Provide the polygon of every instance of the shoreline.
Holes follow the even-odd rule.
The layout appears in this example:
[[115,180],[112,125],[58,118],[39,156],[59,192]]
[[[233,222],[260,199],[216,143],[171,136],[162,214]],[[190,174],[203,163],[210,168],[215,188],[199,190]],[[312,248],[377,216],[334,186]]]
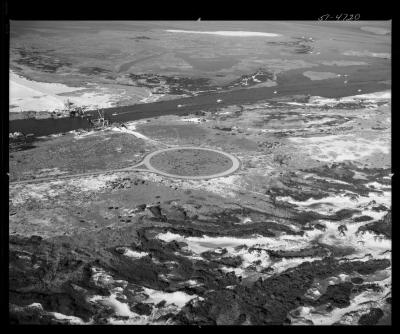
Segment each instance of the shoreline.
[[[153,102],[155,103],[139,104],[129,106],[113,107],[103,109],[105,117],[109,118],[113,122],[125,122],[156,117],[167,115],[186,115],[204,109],[211,109],[218,108],[229,105],[236,105],[253,103],[278,97],[273,91],[279,89],[279,97],[287,97],[295,95],[303,95],[315,91],[311,96],[316,96],[324,98],[343,98],[363,94],[380,93],[386,91],[392,91],[386,85],[376,83],[374,86],[368,83],[350,84],[346,87],[337,87],[334,90],[330,84],[323,85],[323,81],[331,81],[336,79],[328,79],[310,83],[310,85],[299,90],[298,86],[292,87],[288,85],[285,87],[267,87],[248,89],[243,89],[232,92],[218,93],[172,100]],[[9,121],[9,133],[19,132],[24,133],[33,133],[35,137],[44,136],[59,133],[68,132],[74,130],[92,128],[87,119],[72,117],[64,117],[66,118],[22,119]],[[95,110],[85,114],[89,117],[96,117]],[[220,103],[216,103],[217,99],[222,99]],[[178,108],[179,103],[184,107]],[[362,94],[358,91],[362,88]]]

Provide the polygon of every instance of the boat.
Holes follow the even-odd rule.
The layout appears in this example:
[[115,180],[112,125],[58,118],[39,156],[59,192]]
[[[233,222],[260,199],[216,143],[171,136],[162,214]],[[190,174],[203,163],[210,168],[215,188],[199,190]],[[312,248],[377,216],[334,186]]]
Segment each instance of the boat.
[[101,114],[100,110],[97,110],[99,117],[99,118],[91,120],[88,121],[93,125],[93,127],[101,129],[106,127],[109,126],[109,120],[106,120],[104,116],[104,112],[102,113]]

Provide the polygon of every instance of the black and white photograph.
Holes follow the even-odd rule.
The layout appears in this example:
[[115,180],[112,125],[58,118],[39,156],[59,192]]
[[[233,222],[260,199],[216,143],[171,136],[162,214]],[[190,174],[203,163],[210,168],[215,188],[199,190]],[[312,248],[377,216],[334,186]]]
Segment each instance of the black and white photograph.
[[391,94],[392,20],[365,20],[360,13],[321,12],[314,20],[210,20],[200,17],[193,20],[9,20],[8,117],[8,297],[9,323],[15,325],[185,325],[194,326],[329,325],[392,325],[392,167]]

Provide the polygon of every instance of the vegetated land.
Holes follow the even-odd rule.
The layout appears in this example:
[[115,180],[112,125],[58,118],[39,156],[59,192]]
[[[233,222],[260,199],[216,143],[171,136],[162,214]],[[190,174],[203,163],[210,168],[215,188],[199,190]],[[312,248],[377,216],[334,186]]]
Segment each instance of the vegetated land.
[[[333,22],[239,22],[196,22],[196,30],[235,30],[239,29],[272,32],[279,35],[275,37],[232,37],[170,32],[175,28],[193,30],[193,22],[106,22],[82,22],[72,28],[70,22],[16,21],[11,23],[10,68],[12,72],[10,85],[11,89],[10,111],[12,119],[31,117],[50,117],[49,112],[59,109],[67,99],[77,104],[91,109],[123,106],[233,90],[240,88],[272,87],[278,85],[280,76],[291,70],[299,70],[320,77],[322,72],[330,73],[329,79],[335,74],[346,74],[348,70],[356,76],[371,71],[376,67],[384,65],[380,72],[390,77],[390,35],[375,32],[367,28],[387,29],[387,22],[349,22],[347,26]],[[14,75],[23,76],[18,81]],[[375,80],[372,74],[369,80]]]
[[[120,323],[136,324],[157,323],[192,324],[329,324],[386,323],[390,321],[391,270],[390,251],[391,202],[390,153],[390,100],[381,99],[378,106],[374,99],[332,102],[321,107],[317,101],[307,108],[303,97],[289,98],[277,107],[265,103],[225,107],[201,115],[167,116],[135,124],[135,130],[147,139],[138,139],[131,133],[116,132],[118,128],[63,136],[33,143],[34,148],[10,153],[10,163],[20,175],[47,175],[55,167],[70,172],[104,168],[104,174],[38,183],[10,185],[10,309],[12,321],[20,323]],[[109,168],[136,163],[144,152],[164,148],[167,145],[195,145],[214,148],[236,155],[242,162],[241,170],[230,176],[208,180],[181,180],[146,172],[105,173]],[[161,168],[177,155],[156,155]],[[198,173],[209,167],[198,165]]]
[[35,148],[31,150],[22,150],[10,151],[10,181],[25,180],[35,177],[84,173],[116,169],[132,166],[142,160],[146,153],[152,150],[152,145],[145,142],[141,139],[121,133],[110,131],[105,132],[100,132],[87,136],[82,136],[70,134],[52,139],[43,139],[35,143]]
[[[149,114],[142,119],[97,131],[80,131],[41,138],[23,144],[10,139],[10,181],[69,174],[70,178],[28,183],[11,183],[9,197],[9,308],[11,323],[72,324],[189,324],[193,325],[336,324],[391,324],[391,225],[391,112],[390,41],[385,22],[327,23],[322,27],[307,23],[214,23],[210,26],[199,24],[198,30],[252,30],[283,34],[279,38],[266,40],[183,33],[166,33],[169,29],[194,30],[193,24],[156,22],[112,23],[106,31],[103,24],[78,22],[73,29],[67,24],[41,23],[40,28],[29,25],[13,31],[13,52],[34,40],[28,38],[26,32],[40,36],[35,43],[42,45],[32,61],[30,53],[12,57],[14,70],[53,82],[72,82],[110,80],[133,73],[134,85],[163,87],[177,92],[183,81],[187,87],[194,82],[184,78],[206,78],[195,82],[205,86],[210,82],[236,82],[241,87],[256,87],[258,78],[276,82],[268,96],[258,91],[256,101],[235,102],[233,89],[231,100],[218,102],[214,95],[204,107],[192,107],[177,115]],[[140,162],[146,154],[168,147],[181,148],[185,146],[210,148],[234,155],[241,161],[240,169],[225,177],[191,180],[168,177],[143,170],[114,172],[115,168],[128,167]],[[154,156],[154,163],[164,170],[201,174],[230,164],[219,155],[198,153],[196,166],[192,150]],[[333,99],[302,91],[304,81],[340,91]],[[46,45],[51,58],[50,40],[63,63],[60,67],[42,55]],[[307,71],[337,73],[337,78],[323,79],[313,73],[314,82],[303,74]],[[71,49],[62,44],[61,36],[70,36]],[[131,57],[131,42],[139,53]],[[252,76],[262,64],[266,71]],[[74,175],[97,170],[97,175]],[[96,67],[111,71],[90,70],[81,67]],[[17,57],[28,58],[15,66]],[[159,84],[157,80],[166,80],[172,85]],[[384,87],[378,92],[371,88]]]

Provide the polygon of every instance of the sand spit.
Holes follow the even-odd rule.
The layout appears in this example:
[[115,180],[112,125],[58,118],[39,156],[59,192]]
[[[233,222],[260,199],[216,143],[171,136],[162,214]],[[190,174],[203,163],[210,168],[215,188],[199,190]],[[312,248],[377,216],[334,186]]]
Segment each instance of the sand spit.
[[307,106],[329,106],[333,107],[338,105],[341,103],[358,103],[362,102],[364,104],[368,104],[375,107],[377,103],[389,103],[391,100],[391,90],[386,90],[378,92],[366,94],[361,94],[339,98],[336,99],[332,98],[327,98],[319,96],[314,96],[310,97],[308,103],[298,103],[298,105]]
[[382,35],[386,35],[390,34],[390,30],[388,29],[377,27],[366,26],[359,28],[364,31],[374,33],[372,34]]
[[337,60],[335,61],[322,61],[321,64],[328,66],[354,66],[367,65],[369,64],[363,61],[353,61],[341,60]]
[[65,104],[68,100],[76,106],[94,108],[103,108],[112,107],[117,100],[120,99],[120,95],[112,94],[106,89],[93,85],[85,87],[70,87],[66,85],[58,83],[49,83],[32,81],[18,75],[10,70],[10,79],[9,83],[10,93],[10,111],[14,112],[33,111],[56,111],[65,109]]
[[184,30],[166,30],[167,32],[180,33],[201,34],[205,34],[222,36],[235,37],[276,37],[280,36],[279,34],[271,33],[260,32],[244,31],[204,31]]
[[324,80],[334,78],[338,77],[336,73],[328,72],[327,72],[307,71],[303,73],[303,75],[312,80]]
[[382,58],[389,59],[391,58],[391,54],[389,53],[379,53],[371,52],[366,50],[362,51],[356,51],[351,50],[343,52],[343,55],[348,56],[355,56],[360,57],[364,56],[369,57]]

